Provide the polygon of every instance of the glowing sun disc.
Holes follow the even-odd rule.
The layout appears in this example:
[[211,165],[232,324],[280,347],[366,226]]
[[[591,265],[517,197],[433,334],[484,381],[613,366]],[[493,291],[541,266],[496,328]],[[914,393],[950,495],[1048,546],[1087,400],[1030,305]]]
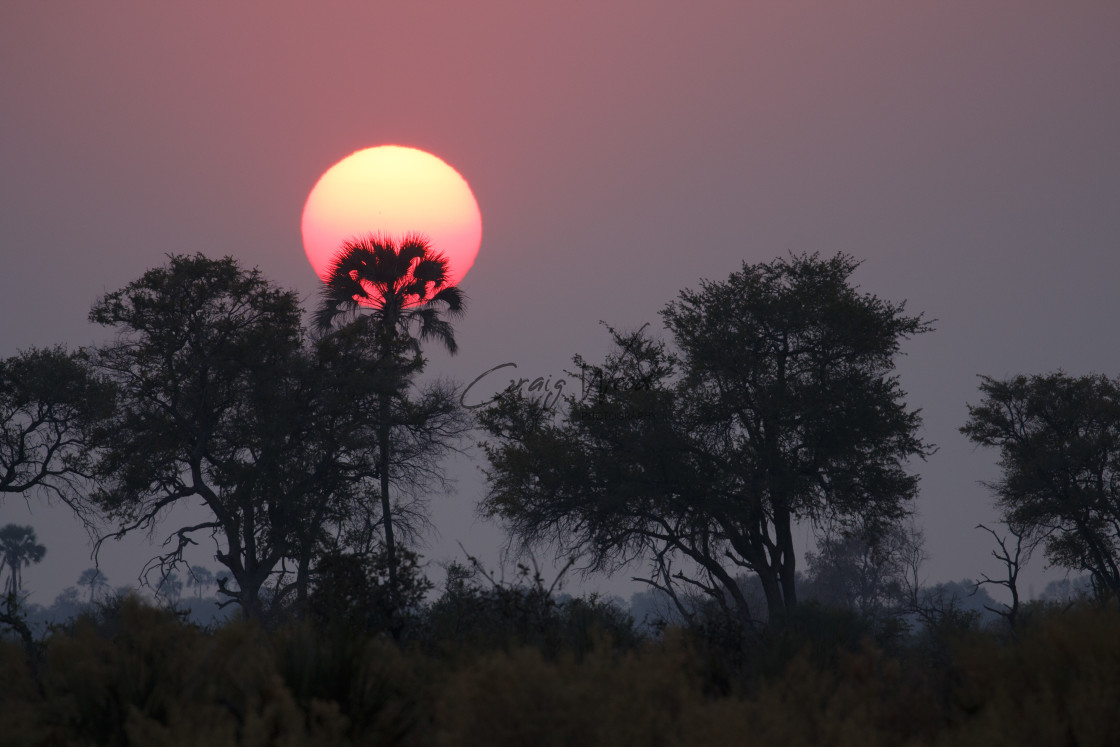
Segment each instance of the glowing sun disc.
[[310,192],[304,207],[301,224],[304,249],[312,267],[321,280],[326,280],[330,265],[343,243],[352,239],[375,235],[399,241],[409,234],[421,234],[429,240],[431,249],[447,257],[449,266],[449,285],[458,285],[473,264],[481,243],[481,216],[477,202],[466,180],[454,169],[438,157],[418,149],[393,145],[386,145],[360,150],[341,160],[323,174]]

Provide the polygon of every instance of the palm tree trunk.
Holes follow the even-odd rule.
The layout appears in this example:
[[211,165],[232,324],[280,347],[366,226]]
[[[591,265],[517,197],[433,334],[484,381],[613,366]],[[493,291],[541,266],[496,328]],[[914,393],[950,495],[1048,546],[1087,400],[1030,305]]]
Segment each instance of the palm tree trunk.
[[305,543],[305,547],[301,551],[298,564],[296,585],[297,587],[297,602],[298,608],[301,614],[307,612],[307,604],[309,592],[309,581],[311,554],[310,543]]
[[389,490],[390,438],[391,423],[389,414],[391,403],[391,394],[383,392],[380,399],[381,416],[379,426],[379,461],[378,470],[380,478],[381,498],[385,539],[385,547],[388,563],[390,612],[392,616],[396,611],[398,590],[395,542],[392,523]]

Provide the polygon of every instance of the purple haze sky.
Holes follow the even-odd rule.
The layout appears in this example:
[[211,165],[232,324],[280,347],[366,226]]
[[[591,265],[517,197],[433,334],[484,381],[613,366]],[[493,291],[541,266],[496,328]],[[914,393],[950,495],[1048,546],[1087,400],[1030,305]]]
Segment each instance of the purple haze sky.
[[[587,2],[546,3],[4,3],[0,23],[0,356],[31,346],[88,345],[105,337],[85,320],[91,303],[177,252],[230,254],[314,302],[317,281],[302,253],[298,221],[306,195],[325,168],[359,148],[392,142],[422,148],[448,161],[471,183],[485,224],[478,262],[462,284],[473,304],[458,328],[460,356],[433,355],[430,371],[466,382],[495,364],[517,362],[519,375],[561,375],[575,351],[595,357],[607,348],[600,319],[625,327],[648,321],[681,289],[790,252],[848,252],[866,261],[856,276],[862,288],[937,318],[936,331],[909,343],[899,372],[912,404],[924,409],[926,437],[941,449],[923,465],[919,512],[928,538],[930,581],[997,573],[978,522],[994,520],[990,496],[976,481],[995,477],[996,453],[974,450],[957,431],[977,393],[977,374],[1120,372],[1115,328],[1120,311],[1120,3],[966,2],[753,3]],[[0,507],[0,523],[33,524],[49,552],[24,575],[43,603],[91,564],[84,536],[64,509],[8,496]],[[472,514],[482,489],[477,459],[456,462],[457,491],[432,500],[436,527],[426,552],[436,562],[459,556],[456,541],[490,559],[503,534]],[[101,562],[114,584],[131,583],[151,549],[136,541],[107,546]],[[1035,593],[1049,577],[1040,556],[1029,570]],[[624,580],[587,583],[625,592]]]

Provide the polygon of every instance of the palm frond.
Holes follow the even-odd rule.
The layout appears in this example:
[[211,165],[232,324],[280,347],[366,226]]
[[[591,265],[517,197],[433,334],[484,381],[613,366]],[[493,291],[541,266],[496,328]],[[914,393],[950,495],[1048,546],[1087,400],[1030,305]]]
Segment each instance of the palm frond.
[[423,259],[431,255],[432,252],[429,239],[422,234],[416,233],[409,233],[399,242],[399,256],[403,258],[410,266],[413,261]]
[[320,335],[325,335],[330,331],[334,324],[336,318],[340,312],[338,305],[327,301],[321,302],[314,315],[314,326]]
[[444,287],[428,300],[429,304],[438,302],[446,305],[445,313],[454,318],[458,317],[465,313],[467,301],[467,295],[457,286]]
[[417,279],[432,283],[437,286],[441,286],[446,282],[448,277],[449,263],[445,255],[441,253],[429,253],[418,261],[412,272],[412,276]]
[[404,281],[400,287],[401,294],[405,296],[414,296],[415,300],[409,303],[420,303],[425,301],[429,294],[429,283],[419,280],[413,278],[409,278]]
[[452,325],[441,317],[440,312],[429,304],[413,312],[413,318],[417,320],[419,327],[418,337],[422,341],[433,340],[439,342],[452,354],[457,353],[457,344],[454,338],[454,331]]
[[328,277],[350,276],[355,272],[361,272],[376,260],[376,253],[372,248],[374,237],[366,237],[364,238],[353,238],[343,243],[328,267]]

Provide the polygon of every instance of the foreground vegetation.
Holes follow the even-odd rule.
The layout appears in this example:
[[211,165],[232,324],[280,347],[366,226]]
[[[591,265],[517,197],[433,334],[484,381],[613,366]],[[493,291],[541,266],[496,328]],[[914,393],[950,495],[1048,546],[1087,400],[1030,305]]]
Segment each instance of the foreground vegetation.
[[336,621],[294,621],[269,628],[241,619],[210,630],[182,622],[174,613],[125,596],[54,630],[30,652],[15,640],[0,641],[0,744],[282,745],[397,744],[407,745],[692,744],[874,745],[879,744],[1107,744],[1120,731],[1120,615],[1113,604],[1031,607],[1015,632],[977,629],[968,618],[949,617],[915,632],[868,624],[859,616],[806,603],[784,629],[746,640],[726,631],[668,628],[655,636],[640,636],[623,616],[594,600],[553,601],[524,591],[499,594],[462,593],[462,588],[429,606],[399,643],[370,627]]

